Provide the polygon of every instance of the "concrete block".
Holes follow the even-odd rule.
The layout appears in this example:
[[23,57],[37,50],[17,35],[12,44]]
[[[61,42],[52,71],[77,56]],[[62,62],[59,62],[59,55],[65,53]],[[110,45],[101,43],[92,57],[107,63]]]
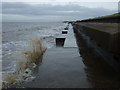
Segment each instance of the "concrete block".
[[66,35],[62,34],[58,36],[57,36],[55,40],[56,42],[56,46],[63,46],[66,38]]
[[62,30],[62,34],[67,34],[68,32],[68,30]]

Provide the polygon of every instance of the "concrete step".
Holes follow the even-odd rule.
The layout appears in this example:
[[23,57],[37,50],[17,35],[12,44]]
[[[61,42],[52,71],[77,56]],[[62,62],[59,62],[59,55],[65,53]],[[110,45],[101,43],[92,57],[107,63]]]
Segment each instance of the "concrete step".
[[67,34],[68,32],[68,30],[62,30],[62,34]]
[[56,42],[56,46],[63,46],[66,38],[66,34],[61,34],[57,36],[55,40]]

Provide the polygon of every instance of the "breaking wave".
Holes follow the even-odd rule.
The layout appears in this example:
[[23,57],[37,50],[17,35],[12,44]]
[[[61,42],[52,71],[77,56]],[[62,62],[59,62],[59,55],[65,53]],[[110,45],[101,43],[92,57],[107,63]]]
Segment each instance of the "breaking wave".
[[33,78],[35,78],[31,75],[35,73],[32,72],[39,67],[38,66],[42,63],[42,57],[46,49],[46,47],[42,44],[41,40],[37,37],[34,37],[30,43],[29,41],[30,45],[29,43],[29,48],[28,48],[23,52],[19,52],[14,54],[13,56],[16,57],[17,63],[18,64],[17,67],[18,65],[16,72],[15,72],[12,74],[7,75],[4,77],[3,84],[3,88],[8,88],[12,86],[12,85],[19,84],[23,83],[24,81],[28,81],[32,79]]
[[52,23],[53,22],[43,23],[21,23],[17,22],[13,23],[9,22],[11,23],[3,23],[2,42],[2,68],[3,88],[12,87],[16,84],[20,84],[27,81],[34,79],[38,70],[39,66],[42,62],[42,57],[46,49],[47,48],[45,47],[50,48],[55,46],[55,37],[60,34],[61,34],[61,30],[63,30],[66,25],[66,24],[60,22],[56,22]]

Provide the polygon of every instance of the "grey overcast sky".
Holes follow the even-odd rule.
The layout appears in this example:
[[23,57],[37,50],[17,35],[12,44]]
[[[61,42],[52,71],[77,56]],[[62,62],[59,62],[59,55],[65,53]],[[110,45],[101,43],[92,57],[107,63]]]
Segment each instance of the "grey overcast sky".
[[83,19],[96,17],[100,16],[109,15],[107,14],[117,13],[118,11],[118,3],[117,1],[113,2],[81,2],[76,0],[73,1],[69,0],[66,2],[63,0],[59,1],[53,0],[53,2],[50,0],[44,1],[46,0],[39,2],[28,2],[27,0],[23,2],[16,2],[13,0],[11,1],[13,2],[8,2],[8,0],[4,0],[7,2],[2,2],[2,12],[0,12],[1,13],[3,22],[52,22],[56,21],[73,20],[79,20]]

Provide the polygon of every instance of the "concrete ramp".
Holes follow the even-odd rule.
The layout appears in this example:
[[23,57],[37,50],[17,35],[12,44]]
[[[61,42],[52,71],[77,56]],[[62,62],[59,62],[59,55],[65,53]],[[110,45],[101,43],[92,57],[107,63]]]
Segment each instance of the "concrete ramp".
[[64,45],[64,47],[77,47],[76,40],[74,36],[74,34],[73,30],[72,25],[69,25],[68,35],[67,33],[66,38]]

